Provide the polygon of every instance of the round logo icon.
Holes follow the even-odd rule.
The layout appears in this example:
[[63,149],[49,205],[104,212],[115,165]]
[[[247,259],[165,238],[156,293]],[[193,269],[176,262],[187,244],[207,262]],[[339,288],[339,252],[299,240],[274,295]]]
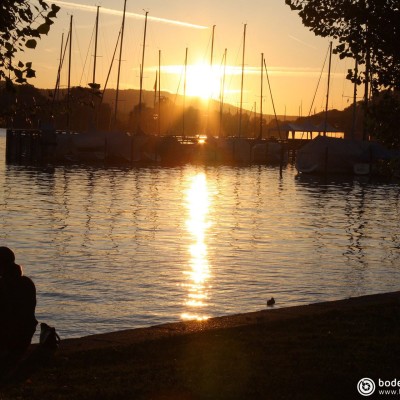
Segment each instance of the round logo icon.
[[363,378],[358,382],[357,386],[358,392],[363,396],[369,396],[373,394],[375,390],[375,384],[373,380],[369,378]]

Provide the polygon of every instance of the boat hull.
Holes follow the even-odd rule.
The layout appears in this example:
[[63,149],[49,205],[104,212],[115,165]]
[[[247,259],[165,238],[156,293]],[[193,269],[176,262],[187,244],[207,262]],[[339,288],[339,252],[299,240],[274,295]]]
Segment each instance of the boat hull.
[[326,173],[357,174],[364,175],[369,174],[372,170],[372,165],[382,159],[388,159],[389,155],[386,149],[377,143],[319,136],[298,150],[296,158],[296,168],[299,173],[310,173],[319,174]]

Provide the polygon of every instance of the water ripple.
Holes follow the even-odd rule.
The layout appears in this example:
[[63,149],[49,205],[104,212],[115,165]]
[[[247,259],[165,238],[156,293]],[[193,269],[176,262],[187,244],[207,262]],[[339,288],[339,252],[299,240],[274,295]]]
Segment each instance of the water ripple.
[[290,165],[279,178],[279,169],[259,166],[241,168],[188,166],[177,168],[147,168],[137,169],[61,167],[36,168],[4,165],[4,138],[0,138],[0,182],[3,189],[0,194],[0,243],[12,247],[28,275],[34,279],[38,292],[37,318],[55,325],[63,337],[74,337],[112,330],[146,326],[179,320],[182,316],[203,317],[258,310],[266,307],[266,300],[273,295],[277,300],[277,307],[315,302],[399,289],[400,275],[400,190],[398,185],[344,179],[322,180],[311,177],[298,178]]

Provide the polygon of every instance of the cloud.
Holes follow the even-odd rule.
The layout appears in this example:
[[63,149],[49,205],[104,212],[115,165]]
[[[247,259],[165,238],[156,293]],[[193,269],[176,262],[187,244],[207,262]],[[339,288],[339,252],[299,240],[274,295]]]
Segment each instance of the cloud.
[[[167,19],[148,15],[148,20],[169,24],[190,28],[197,29],[208,29],[208,27],[175,20]],[[96,6],[92,6],[59,0],[52,0],[52,2],[61,6],[68,9],[85,11],[90,12],[96,12],[97,8]],[[122,10],[118,10],[107,8],[101,7],[100,10],[103,14],[122,16],[123,12]],[[129,18],[144,19],[144,15],[130,12],[126,12],[126,17]]]
[[[268,68],[268,74],[272,76],[283,77],[318,77],[321,71],[315,68],[303,67],[293,67],[273,66]],[[175,75],[176,74],[182,74],[184,69],[184,65],[166,65],[161,67],[163,73]],[[236,66],[228,65],[226,68],[226,76],[237,76],[241,75],[242,71],[241,66]],[[245,75],[260,75],[260,67],[252,66],[245,66]],[[158,69],[158,66],[150,66],[145,69],[155,71]],[[337,76],[343,76],[340,72],[334,72],[330,75]],[[219,75],[222,75],[222,68],[220,68]],[[194,67],[188,64],[188,69],[192,68]],[[214,71],[219,70],[215,66]]]

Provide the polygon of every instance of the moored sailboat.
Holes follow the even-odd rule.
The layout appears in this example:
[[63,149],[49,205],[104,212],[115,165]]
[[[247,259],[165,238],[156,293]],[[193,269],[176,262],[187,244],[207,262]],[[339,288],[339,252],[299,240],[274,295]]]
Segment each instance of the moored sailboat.
[[376,142],[364,140],[355,140],[353,133],[351,139],[331,137],[327,136],[327,128],[328,106],[330,82],[331,61],[332,51],[332,42],[330,42],[329,49],[328,83],[327,88],[326,99],[325,118],[322,132],[315,138],[306,144],[297,151],[295,166],[299,173],[328,174],[338,174],[336,173],[348,174],[365,175],[373,173],[377,170],[376,165],[383,160],[387,160],[391,157],[389,151],[383,146]]

